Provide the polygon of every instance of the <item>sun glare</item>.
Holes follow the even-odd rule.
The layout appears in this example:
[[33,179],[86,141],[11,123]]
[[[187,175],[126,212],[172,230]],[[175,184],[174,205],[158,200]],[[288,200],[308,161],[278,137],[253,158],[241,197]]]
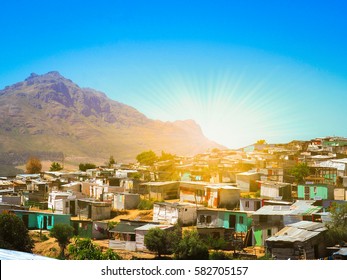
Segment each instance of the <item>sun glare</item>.
[[153,113],[150,117],[154,116],[158,119],[172,121],[179,119],[193,119],[200,125],[204,133],[208,138],[231,148],[238,148],[253,143],[259,139],[274,139],[278,136],[289,133],[290,129],[297,122],[293,116],[288,120],[287,116],[292,104],[280,106],[278,102],[281,88],[275,89],[270,81],[271,77],[267,76],[260,80],[251,81],[241,72],[240,74],[230,73],[203,77],[177,75],[169,80],[155,84],[144,90],[150,92],[149,96],[156,96],[150,100],[147,99],[147,105]]

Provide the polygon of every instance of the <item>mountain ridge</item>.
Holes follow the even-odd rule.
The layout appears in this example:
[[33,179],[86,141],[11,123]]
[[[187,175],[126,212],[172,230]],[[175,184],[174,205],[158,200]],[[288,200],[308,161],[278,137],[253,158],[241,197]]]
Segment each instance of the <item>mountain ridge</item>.
[[193,120],[179,120],[172,122],[166,122],[150,119],[133,107],[111,99],[103,92],[89,88],[83,88],[66,78],[56,71],[52,71],[42,75],[32,73],[25,80],[6,87],[0,91],[0,114],[4,117],[0,118],[0,135],[3,140],[0,146],[0,152],[14,151],[41,151],[62,152],[71,156],[100,157],[105,157],[112,154],[120,160],[134,160],[137,153],[150,149],[159,152],[164,151],[181,155],[191,155],[202,152],[212,148],[224,148],[223,146],[211,141],[205,137],[199,125]]

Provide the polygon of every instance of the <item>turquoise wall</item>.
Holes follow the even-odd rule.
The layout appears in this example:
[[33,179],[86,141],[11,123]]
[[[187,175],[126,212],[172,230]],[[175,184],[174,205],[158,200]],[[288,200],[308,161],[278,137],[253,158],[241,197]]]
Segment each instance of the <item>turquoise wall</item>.
[[246,213],[232,212],[225,212],[224,214],[222,227],[223,226],[225,228],[230,228],[229,221],[229,216],[236,216],[236,222],[235,231],[238,232],[247,232],[249,227],[251,226],[252,220],[252,219],[248,217]]

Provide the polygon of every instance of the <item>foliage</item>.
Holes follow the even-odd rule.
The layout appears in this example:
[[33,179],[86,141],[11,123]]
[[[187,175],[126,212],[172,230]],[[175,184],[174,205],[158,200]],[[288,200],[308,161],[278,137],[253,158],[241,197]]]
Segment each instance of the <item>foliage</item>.
[[231,254],[228,254],[222,251],[217,250],[219,251],[214,251],[209,254],[209,259],[212,260],[231,260],[232,258]]
[[181,260],[205,260],[209,258],[209,252],[207,247],[199,237],[198,232],[194,230],[192,231],[185,231],[181,240],[175,250],[175,258]]
[[305,163],[299,163],[297,164],[290,170],[290,174],[295,177],[295,182],[298,183],[303,183],[306,176],[307,177],[309,175],[310,171],[308,166],[307,163],[303,162]]
[[160,158],[158,160],[160,161],[173,160],[175,159],[175,155],[170,153],[167,153],[163,151],[162,150]]
[[328,222],[326,225],[328,229],[328,236],[330,240],[336,244],[340,244],[342,245],[347,242],[347,203],[340,204],[334,203],[330,206],[331,222]]
[[213,238],[212,236],[208,236],[206,240],[206,245],[211,249],[219,250],[221,249],[225,249],[227,247],[227,243],[223,237],[218,238]]
[[70,237],[71,239],[74,233],[74,229],[72,226],[65,224],[56,224],[52,229],[50,232],[50,236],[55,238],[59,244],[61,251],[60,256],[63,260],[65,257],[65,256],[64,252],[66,247],[70,242]]
[[148,250],[155,252],[158,256],[159,257],[164,254],[168,254],[169,252],[169,247],[168,249],[169,244],[167,241],[167,236],[166,231],[163,230],[159,228],[155,227],[156,228],[151,228],[147,233],[144,238],[144,243]]
[[181,230],[180,225],[176,224],[173,230],[163,230],[159,228],[156,227],[149,230],[144,239],[144,243],[148,250],[155,252],[156,252],[157,256],[160,257],[164,254],[172,254],[174,250],[180,241],[182,236],[181,234]]
[[147,165],[152,166],[158,159],[157,155],[151,150],[147,151],[145,151],[141,153],[136,156],[136,160],[141,164],[143,165]]
[[76,238],[73,244],[68,245],[68,250],[70,258],[74,260],[120,260],[121,258],[118,254],[110,249],[109,249],[105,252],[104,253],[100,247],[100,246],[93,244],[93,242],[89,239],[84,239]]
[[111,167],[116,163],[113,156],[111,155],[109,159],[108,166]]
[[141,199],[140,202],[137,207],[140,210],[149,210],[153,209],[153,207],[154,201],[151,200]]
[[35,174],[40,173],[42,169],[42,165],[40,160],[36,157],[30,157],[27,162],[26,165],[26,172],[29,174]]
[[63,167],[57,162],[52,162],[52,163],[50,167],[50,171],[59,171],[63,169]]
[[34,246],[33,240],[30,238],[29,233],[24,223],[21,218],[11,213],[5,212],[2,214],[0,214],[0,248],[28,252],[32,252],[32,249]]
[[80,163],[79,165],[79,169],[80,171],[84,171],[84,172],[88,169],[95,169],[96,167],[96,165],[92,163]]
[[264,139],[261,139],[257,140],[256,144],[263,145],[263,144],[267,144],[266,140]]

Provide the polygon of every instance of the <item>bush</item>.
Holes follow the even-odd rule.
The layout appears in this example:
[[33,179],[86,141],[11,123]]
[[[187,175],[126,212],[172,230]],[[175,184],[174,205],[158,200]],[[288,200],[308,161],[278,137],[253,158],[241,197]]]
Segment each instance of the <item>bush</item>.
[[137,207],[140,210],[149,210],[153,209],[153,204],[155,203],[151,200],[141,199],[140,202]]
[[0,248],[1,248],[26,252],[32,252],[32,248],[34,247],[34,241],[30,238],[29,233],[24,223],[21,218],[20,218],[14,214],[10,213],[4,213],[0,215]]
[[100,247],[100,246],[94,244],[89,238],[85,239],[76,238],[74,241],[74,244],[70,244],[68,247],[68,251],[70,255],[70,258],[74,260],[121,260],[122,258],[115,252],[110,249],[109,249],[105,252],[104,253]]
[[197,231],[188,231],[184,232],[183,237],[179,243],[175,250],[175,258],[181,260],[205,260],[209,259],[209,253],[208,248],[202,240],[200,239]]
[[228,254],[222,251],[214,251],[210,253],[209,258],[211,260],[230,260],[232,259],[232,255],[230,254]]

